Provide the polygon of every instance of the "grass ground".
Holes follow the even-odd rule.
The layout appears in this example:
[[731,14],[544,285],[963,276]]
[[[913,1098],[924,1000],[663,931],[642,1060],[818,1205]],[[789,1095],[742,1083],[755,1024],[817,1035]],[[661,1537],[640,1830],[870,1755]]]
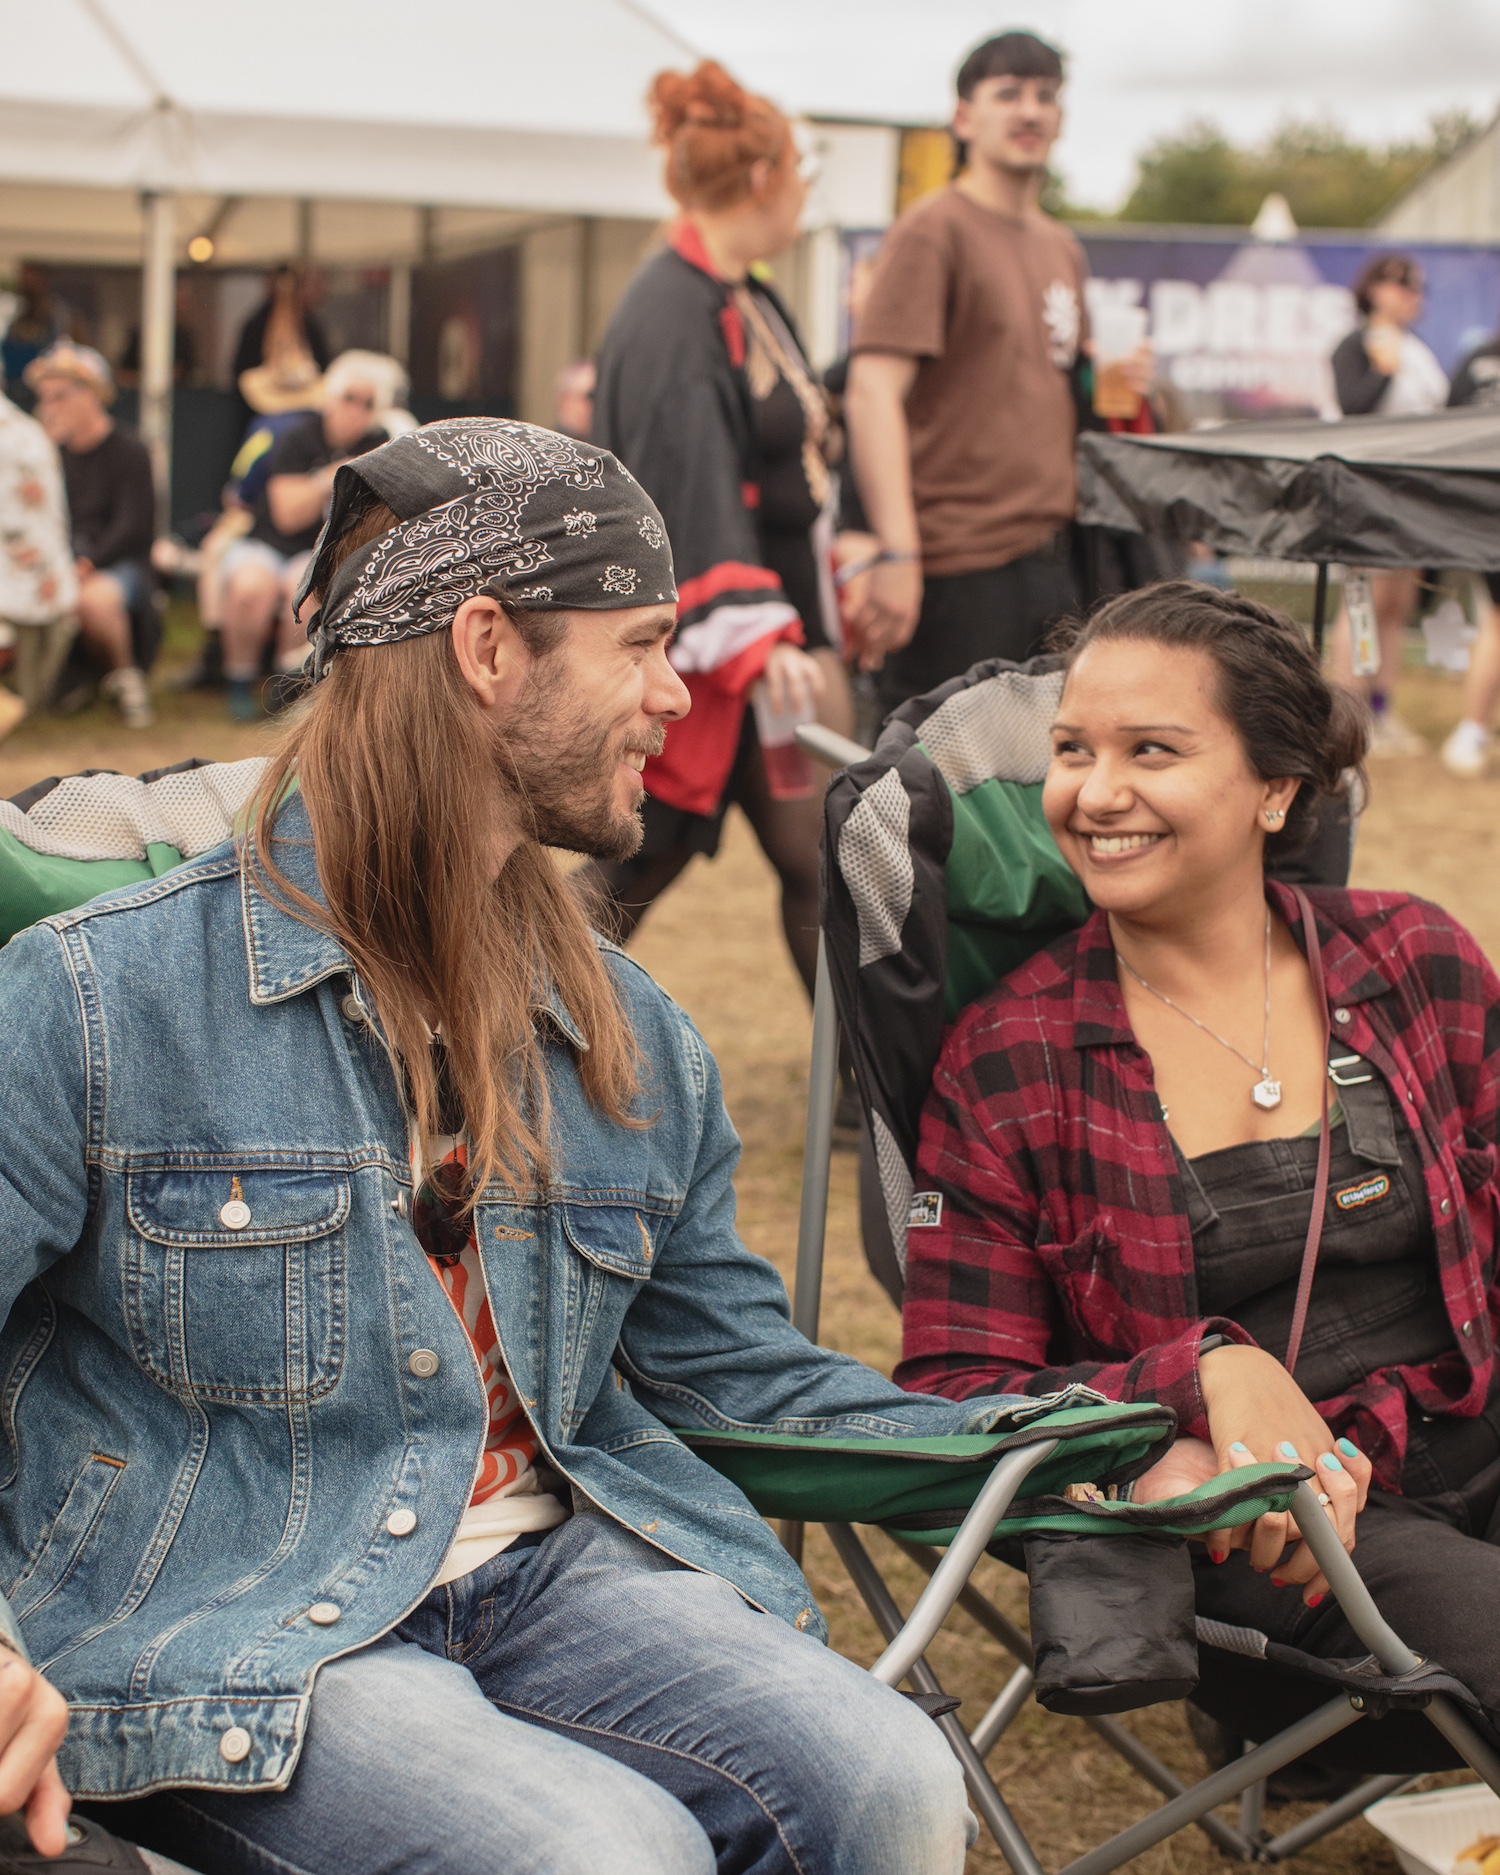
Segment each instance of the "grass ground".
[[[796,1230],[809,1017],[777,930],[772,877],[743,822],[735,817],[718,860],[697,863],[647,921],[634,948],[641,961],[698,1022],[721,1065],[728,1104],[745,1143],[738,1185],[741,1230],[749,1246],[790,1276]],[[1500,778],[1464,784],[1448,776],[1432,756],[1380,764],[1356,853],[1355,884],[1412,890],[1441,902],[1468,924],[1493,958],[1500,953]],[[1154,1797],[1079,1721],[1049,1718],[1033,1706],[1012,1726],[989,1761],[1047,1867],[1055,1867],[1154,1806]],[[44,719],[25,724],[0,746],[0,798],[42,777],[93,766],[136,772],[197,755],[227,760],[265,749],[269,731],[229,725],[218,698],[163,691],[156,729],[131,733],[100,707],[66,723]],[[853,1157],[840,1153],[834,1163],[823,1340],[888,1371],[898,1352],[898,1321],[888,1301],[864,1269],[857,1232]],[[1010,1668],[999,1648],[960,1613],[930,1652],[943,1684],[963,1696],[970,1724],[982,1713]],[[879,1639],[825,1540],[815,1531],[809,1539],[807,1570],[840,1651],[867,1663],[878,1652]],[[1394,1875],[1395,1857],[1372,1828],[1360,1821],[1300,1858],[1297,1866],[1321,1874]],[[1435,747],[1458,714],[1453,681],[1412,670],[1400,687],[1399,707]],[[1187,1778],[1201,1776],[1203,1764],[1188,1737],[1180,1707],[1164,1706],[1130,1717],[1132,1728]],[[1148,1875],[1198,1875],[1222,1864],[1218,1852],[1193,1830],[1139,1859]],[[1025,1621],[1024,1584],[987,1561],[981,1579],[1013,1617]],[[877,1536],[872,1541],[899,1597],[912,1599],[917,1572]],[[190,636],[181,620],[169,638],[162,682],[191,655]],[[1005,1866],[986,1836],[970,1858],[970,1875],[991,1875]],[[1272,1811],[1272,1827],[1285,1827],[1300,1811]]]

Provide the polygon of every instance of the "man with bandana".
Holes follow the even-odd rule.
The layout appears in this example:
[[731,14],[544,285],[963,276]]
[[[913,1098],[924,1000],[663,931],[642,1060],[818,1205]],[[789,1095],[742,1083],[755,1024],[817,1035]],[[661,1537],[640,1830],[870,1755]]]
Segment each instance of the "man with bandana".
[[713,1061],[689,1021],[624,954],[590,934],[546,846],[621,858],[639,841],[640,765],[687,702],[666,655],[677,599],[668,544],[652,501],[608,452],[512,421],[432,424],[342,466],[309,579],[316,678],[231,845],[24,931],[0,955],[0,1268],[7,1474],[0,1500],[0,1579],[12,1586],[0,1664],[0,1810],[25,1807],[36,1847],[59,1850],[69,1797],[150,1850],[217,1873],[659,1875],[958,1875],[969,1827],[957,1763],[920,1709],[831,1652],[803,1576],[743,1496],[675,1433],[773,1427],[861,1438],[987,1430],[1038,1402],[918,1398],[793,1331],[780,1279],[734,1233],[736,1152]]

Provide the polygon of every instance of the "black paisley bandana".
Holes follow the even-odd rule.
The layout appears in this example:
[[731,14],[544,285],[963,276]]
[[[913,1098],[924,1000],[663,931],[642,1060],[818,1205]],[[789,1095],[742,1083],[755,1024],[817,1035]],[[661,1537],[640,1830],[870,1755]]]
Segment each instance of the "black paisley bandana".
[[398,525],[346,559],[326,584],[324,602],[307,627],[314,646],[313,676],[321,677],[336,647],[384,644],[448,628],[460,603],[483,590],[526,610],[609,610],[677,600],[671,555],[660,513],[640,485],[610,452],[532,425],[498,418],[441,419],[340,466],[335,477],[331,510],[297,597],[298,606],[325,577],[332,544],[372,495],[398,515]]

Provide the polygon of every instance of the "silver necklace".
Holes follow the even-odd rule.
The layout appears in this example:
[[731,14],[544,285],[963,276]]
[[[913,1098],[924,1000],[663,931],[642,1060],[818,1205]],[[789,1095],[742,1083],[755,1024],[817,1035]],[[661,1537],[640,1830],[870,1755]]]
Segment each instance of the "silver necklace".
[[1281,1083],[1271,1078],[1269,1063],[1271,1000],[1270,983],[1271,915],[1267,906],[1265,934],[1265,1021],[1262,1062],[1259,1066],[1239,1049],[1148,982],[1117,952],[1121,964],[1140,986],[1197,1027],[1260,1074],[1260,1080],[1251,1088],[1251,1098],[1258,1107],[1268,1110],[1276,1108],[1282,1100]]

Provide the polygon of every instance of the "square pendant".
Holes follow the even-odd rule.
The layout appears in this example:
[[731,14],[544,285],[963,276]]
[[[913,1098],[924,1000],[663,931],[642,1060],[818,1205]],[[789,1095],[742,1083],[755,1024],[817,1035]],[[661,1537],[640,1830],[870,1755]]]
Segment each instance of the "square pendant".
[[1252,1098],[1257,1106],[1267,1110],[1276,1108],[1281,1102],[1282,1092],[1280,1083],[1267,1076],[1252,1088]]

